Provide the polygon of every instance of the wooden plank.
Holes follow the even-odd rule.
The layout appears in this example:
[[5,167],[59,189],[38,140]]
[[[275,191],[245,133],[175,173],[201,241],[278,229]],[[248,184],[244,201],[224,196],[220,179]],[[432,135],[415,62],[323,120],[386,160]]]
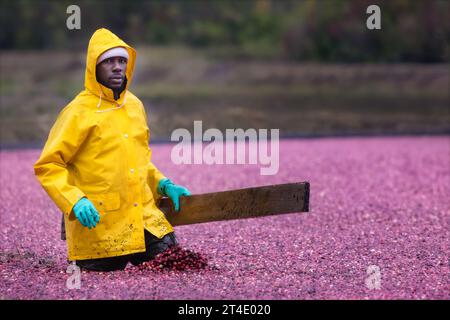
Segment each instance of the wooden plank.
[[180,198],[180,212],[176,213],[173,209],[172,200],[163,197],[158,206],[165,214],[169,222],[174,226],[186,225],[191,224],[236,219],[240,219],[273,215],[298,212],[309,212],[309,182],[302,182],[241,189],[212,193],[194,195]]
[[[292,183],[257,187],[194,195],[180,198],[180,212],[174,212],[172,201],[168,198],[163,197],[157,205],[165,214],[169,222],[174,226],[186,225],[200,223],[257,217],[299,212],[309,212],[309,198],[310,186],[308,182],[301,182],[299,183]],[[65,241],[64,215],[63,217],[61,235],[61,239]]]

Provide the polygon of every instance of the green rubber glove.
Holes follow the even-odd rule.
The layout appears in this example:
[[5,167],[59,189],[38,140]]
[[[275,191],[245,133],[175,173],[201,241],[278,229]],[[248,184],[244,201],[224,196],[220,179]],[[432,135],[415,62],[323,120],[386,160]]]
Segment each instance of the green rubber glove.
[[85,197],[83,197],[73,206],[73,211],[76,217],[80,222],[84,226],[90,229],[95,228],[97,223],[99,222],[100,218],[99,214],[92,202]]
[[190,196],[191,194],[188,189],[182,186],[174,184],[170,179],[164,178],[159,182],[157,190],[161,195],[169,197],[172,201],[174,205],[176,213],[177,212],[178,212],[180,208],[179,201],[179,197],[182,196]]

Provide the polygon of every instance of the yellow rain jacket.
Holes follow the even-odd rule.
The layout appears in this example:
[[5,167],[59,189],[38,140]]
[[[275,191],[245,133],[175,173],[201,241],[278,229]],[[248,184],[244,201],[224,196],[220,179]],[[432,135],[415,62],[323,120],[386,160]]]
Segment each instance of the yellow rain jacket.
[[[154,203],[161,197],[157,192],[158,183],[164,176],[151,162],[152,152],[148,145],[150,137],[145,110],[141,101],[128,90],[132,78],[136,57],[136,51],[107,29],[99,29],[93,35],[89,43],[86,62],[85,87],[60,113],[50,132],[42,153],[34,166],[35,175],[50,197],[64,214],[69,260],[80,260],[118,256],[145,251],[144,228],[160,239],[174,230],[163,214]],[[100,84],[96,79],[96,60],[103,52],[118,46],[128,49],[129,57],[126,73],[127,84],[119,99],[114,101],[112,90]],[[81,224],[74,215],[72,208],[84,195],[94,204],[100,215],[100,221],[95,228],[89,229]]]

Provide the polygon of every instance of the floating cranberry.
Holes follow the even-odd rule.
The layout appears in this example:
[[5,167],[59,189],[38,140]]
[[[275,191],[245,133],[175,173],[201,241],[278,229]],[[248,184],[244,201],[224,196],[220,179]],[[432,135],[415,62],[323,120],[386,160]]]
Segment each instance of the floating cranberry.
[[167,250],[157,255],[154,259],[144,263],[138,266],[138,270],[150,270],[173,271],[180,271],[199,270],[204,269],[208,266],[207,259],[200,254],[187,249],[182,248],[179,246],[172,246]]

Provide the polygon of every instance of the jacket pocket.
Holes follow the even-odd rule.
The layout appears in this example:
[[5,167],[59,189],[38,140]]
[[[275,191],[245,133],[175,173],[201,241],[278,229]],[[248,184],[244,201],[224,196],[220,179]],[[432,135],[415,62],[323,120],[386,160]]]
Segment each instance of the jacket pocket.
[[114,193],[96,194],[87,195],[87,197],[94,205],[98,211],[109,211],[118,210],[120,207],[120,196],[119,192],[112,192]]

